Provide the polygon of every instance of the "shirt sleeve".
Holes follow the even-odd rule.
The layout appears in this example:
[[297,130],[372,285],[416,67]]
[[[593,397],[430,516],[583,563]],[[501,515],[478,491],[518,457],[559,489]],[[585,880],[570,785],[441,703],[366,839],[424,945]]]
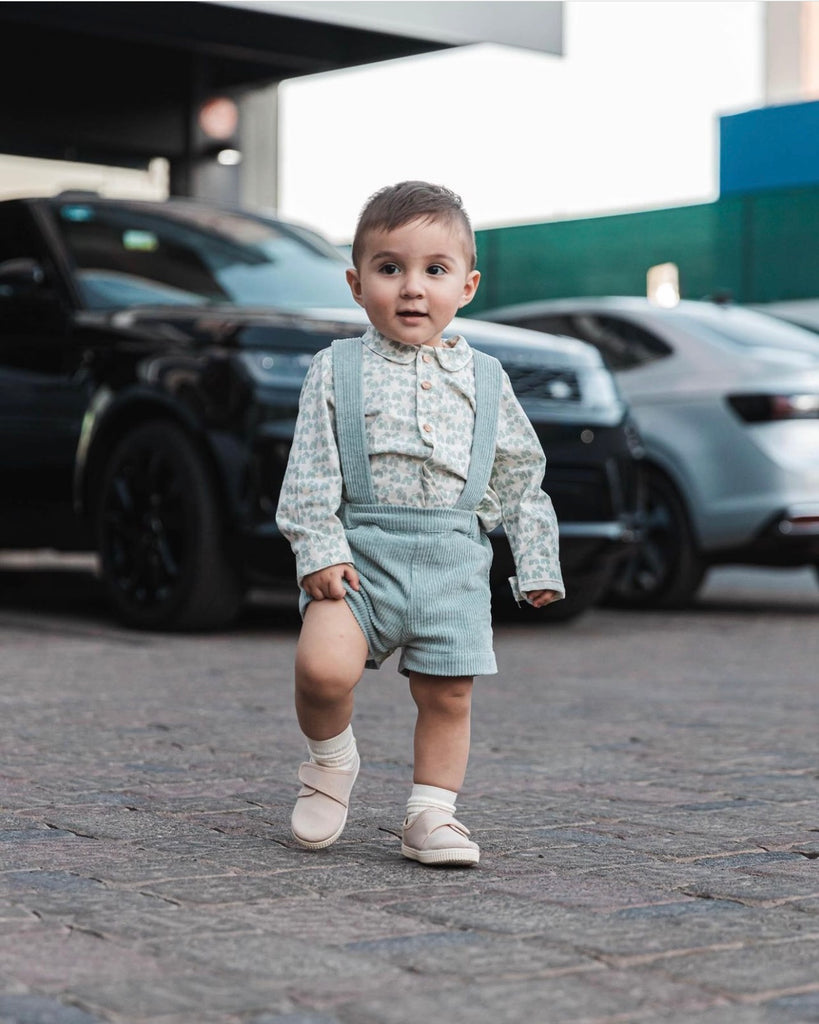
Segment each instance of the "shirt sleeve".
[[550,497],[542,489],[546,459],[536,433],[515,395],[508,377],[504,374],[499,413],[495,458],[490,484],[500,503],[502,521],[516,566],[517,576],[509,579],[517,601],[525,600],[524,592],[545,589],[555,590],[564,598],[565,592],[560,566],[558,525]]
[[342,481],[340,461],[334,429],[334,411],[332,377],[332,364],[329,349],[316,354],[312,361],[302,388],[293,441],[279,499],[276,517],[277,526],[290,543],[296,558],[298,584],[306,575],[331,565],[354,561],[337,513],[342,499]]

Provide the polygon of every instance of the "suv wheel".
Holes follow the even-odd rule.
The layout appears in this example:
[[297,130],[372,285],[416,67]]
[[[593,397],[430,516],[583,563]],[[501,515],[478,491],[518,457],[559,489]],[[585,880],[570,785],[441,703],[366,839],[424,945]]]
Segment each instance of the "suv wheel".
[[645,512],[642,541],[633,554],[621,563],[606,594],[606,604],[626,608],[667,608],[682,607],[691,603],[703,580],[706,564],[696,547],[685,507],[674,486],[659,472],[647,468],[645,475]]
[[203,629],[221,627],[233,619],[242,605],[243,591],[239,575],[225,551],[222,520],[208,470],[198,449],[184,432],[171,422],[154,420],[133,429],[121,439],[103,468],[96,509],[97,541],[104,581],[120,615],[128,625],[150,629]]

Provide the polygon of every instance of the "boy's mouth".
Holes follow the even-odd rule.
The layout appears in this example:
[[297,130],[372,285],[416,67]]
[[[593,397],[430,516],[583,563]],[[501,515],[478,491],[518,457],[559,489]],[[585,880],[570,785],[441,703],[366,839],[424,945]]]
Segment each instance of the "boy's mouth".
[[402,318],[411,319],[418,319],[428,316],[424,312],[412,310],[400,310],[397,315]]

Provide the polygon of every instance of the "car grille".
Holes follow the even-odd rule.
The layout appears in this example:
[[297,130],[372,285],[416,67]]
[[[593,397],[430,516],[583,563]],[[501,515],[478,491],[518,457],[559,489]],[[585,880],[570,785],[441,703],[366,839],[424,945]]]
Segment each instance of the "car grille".
[[615,516],[610,478],[603,466],[593,467],[561,466],[549,463],[543,486],[552,499],[558,520],[582,522],[609,521]]
[[572,371],[510,364],[504,367],[509,376],[513,388],[518,398],[538,398],[562,402],[577,402],[581,400],[581,390],[577,374]]

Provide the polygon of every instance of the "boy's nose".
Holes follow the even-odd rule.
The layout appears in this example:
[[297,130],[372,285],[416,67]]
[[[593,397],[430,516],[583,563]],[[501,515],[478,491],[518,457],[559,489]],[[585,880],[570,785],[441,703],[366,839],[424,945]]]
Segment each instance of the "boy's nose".
[[415,272],[408,272],[405,276],[403,282],[402,293],[406,296],[418,296],[423,294],[423,276]]

